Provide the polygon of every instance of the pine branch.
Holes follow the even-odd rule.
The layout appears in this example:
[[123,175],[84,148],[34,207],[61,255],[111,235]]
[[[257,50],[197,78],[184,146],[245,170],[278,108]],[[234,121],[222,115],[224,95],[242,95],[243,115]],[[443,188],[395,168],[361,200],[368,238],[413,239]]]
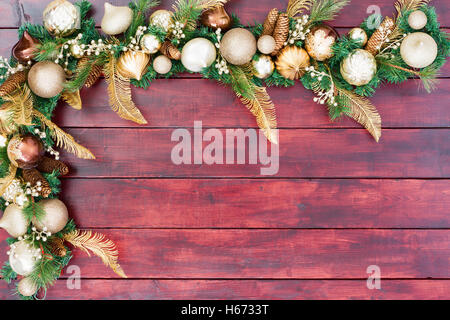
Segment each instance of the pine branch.
[[328,21],[333,20],[341,9],[347,5],[351,1],[347,0],[318,0],[313,3],[311,9],[310,16],[309,25],[317,23],[323,21]]
[[146,14],[150,9],[159,5],[161,1],[157,0],[136,0],[130,3],[130,7],[133,11],[133,17],[132,22],[130,26],[126,32],[126,39],[128,39],[136,34],[138,27],[146,24]]

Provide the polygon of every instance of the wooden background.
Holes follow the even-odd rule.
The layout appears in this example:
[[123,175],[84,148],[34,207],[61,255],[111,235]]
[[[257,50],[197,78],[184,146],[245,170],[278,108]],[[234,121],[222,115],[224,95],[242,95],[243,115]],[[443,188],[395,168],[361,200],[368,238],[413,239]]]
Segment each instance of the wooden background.
[[[63,199],[79,226],[103,232],[117,243],[121,253],[120,262],[130,279],[119,279],[96,258],[88,258],[77,250],[72,264],[81,267],[81,290],[66,289],[66,273],[48,292],[47,299],[407,299],[450,299],[450,214],[450,151],[449,136],[450,114],[450,64],[444,68],[438,90],[431,95],[417,89],[417,79],[399,86],[387,86],[379,89],[373,100],[383,118],[383,134],[379,145],[358,125],[349,120],[330,123],[324,108],[313,103],[311,94],[299,85],[294,88],[268,90],[276,104],[280,131],[280,171],[274,178],[259,176],[260,166],[241,165],[227,166],[174,166],[170,159],[172,131],[178,127],[192,128],[195,120],[203,121],[203,126],[219,128],[255,127],[255,120],[235,98],[230,90],[207,80],[191,77],[155,81],[148,91],[134,90],[136,100],[150,124],[138,126],[117,117],[109,108],[103,82],[82,93],[85,108],[79,112],[62,105],[57,112],[55,120],[97,155],[96,162],[65,157],[72,167],[72,174],[63,180]],[[1,0],[0,5],[0,54],[7,57],[17,38],[16,28],[26,21],[39,23],[47,0]],[[369,5],[378,4],[384,15],[393,14],[393,0],[353,0],[333,24],[342,34],[363,20]],[[227,6],[229,12],[238,12],[244,22],[261,21],[272,7],[285,8],[287,0],[232,1]],[[381,269],[381,290],[368,290],[366,267],[377,264]],[[442,22],[450,22],[450,1],[436,0],[434,4]],[[6,260],[6,232],[0,231],[0,262]],[[0,282],[0,299],[15,299],[10,295],[12,287]],[[94,15],[99,22],[103,14],[103,0],[94,0]],[[112,4],[125,4],[127,0],[115,0]]]

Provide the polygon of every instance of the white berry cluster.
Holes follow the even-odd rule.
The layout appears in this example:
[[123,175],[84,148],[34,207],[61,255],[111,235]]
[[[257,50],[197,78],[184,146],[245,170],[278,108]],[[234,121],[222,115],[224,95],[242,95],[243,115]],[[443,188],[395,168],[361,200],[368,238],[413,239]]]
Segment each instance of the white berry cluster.
[[[229,70],[228,65],[225,59],[221,56],[220,51],[218,53],[218,59],[217,57],[215,66],[217,70],[218,68],[219,75],[225,74],[229,74]],[[220,49],[220,44],[222,36],[221,31],[222,31],[221,28],[218,28],[215,33],[216,33],[217,38],[217,42],[215,44],[216,48],[219,49]]]
[[148,29],[146,26],[139,26],[136,32],[135,36],[130,36],[130,41],[129,45],[123,48],[122,51],[126,52],[129,51],[136,52],[141,50],[142,49],[140,45],[140,40],[145,33]]
[[[398,39],[394,41],[380,52],[379,55],[383,55],[393,59],[395,58],[395,55],[391,52],[394,50],[395,50],[399,49],[403,41],[409,33],[407,35],[406,33],[401,35],[400,39]],[[385,41],[385,43],[387,43],[391,42],[391,39],[389,38],[388,37]]]
[[173,29],[172,32],[173,35],[176,40],[177,44],[179,44],[181,39],[183,39],[185,38],[184,29],[185,25],[184,24],[179,22],[180,21],[176,21]]
[[331,85],[329,90],[322,89],[320,85],[313,86],[313,89],[317,96],[313,98],[313,101],[317,103],[322,104],[328,103],[329,105],[338,106],[337,102],[335,101],[334,90],[335,89],[334,84],[330,75],[326,73],[315,70],[314,66],[305,67],[305,71],[309,73],[312,78],[316,78],[319,83],[323,80],[324,77],[328,77],[331,81]]
[[8,206],[12,203],[16,204],[20,207],[23,207],[28,201],[28,199],[23,189],[21,181],[17,179],[13,179],[12,181],[6,189],[2,196],[2,198],[6,201],[4,205]]
[[32,230],[32,239],[40,242],[41,238],[43,242],[46,242],[48,238],[49,237],[51,236],[51,232],[48,231],[47,227],[43,227],[43,230],[41,231],[37,230],[33,225]]
[[26,185],[26,193],[27,195],[31,195],[32,197],[36,197],[40,196],[40,192],[42,191],[42,183],[41,181],[37,181],[35,186],[32,186],[30,182],[27,182]]
[[[52,147],[46,144],[45,145],[46,151],[52,155],[53,156],[55,156],[55,159],[58,160],[59,160],[60,153],[52,148]],[[40,137],[41,139],[45,139],[46,138],[46,134],[45,132],[40,130],[39,128],[35,128],[34,131],[34,133]],[[44,141],[43,141],[44,143],[46,142]]]
[[309,16],[308,15],[304,15],[300,18],[296,19],[296,24],[294,30],[289,30],[289,36],[287,40],[284,44],[284,46],[291,45],[295,43],[296,41],[300,40],[304,40],[306,39],[306,35],[310,32],[310,29],[305,29],[307,24],[309,20]]
[[2,80],[8,78],[9,76],[21,71],[22,71],[30,67],[31,65],[31,61],[29,61],[27,66],[25,66],[19,63],[19,64],[16,65],[18,66],[12,67],[7,59],[1,56],[0,57],[0,69],[6,69],[5,75],[0,76],[1,81]]

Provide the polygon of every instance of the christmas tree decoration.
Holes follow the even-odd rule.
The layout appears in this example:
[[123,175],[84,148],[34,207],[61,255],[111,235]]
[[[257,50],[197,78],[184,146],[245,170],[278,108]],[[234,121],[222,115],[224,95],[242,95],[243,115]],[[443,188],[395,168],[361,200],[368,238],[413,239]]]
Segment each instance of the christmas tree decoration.
[[78,90],[74,92],[66,91],[65,90],[62,94],[62,99],[69,105],[73,108],[77,110],[81,110],[82,108],[82,103],[80,93],[80,91]]
[[436,59],[438,52],[438,47],[436,41],[429,35],[425,33],[421,32],[416,32],[410,34],[406,36],[401,45],[400,49],[400,53],[402,58],[405,63],[414,68],[418,68],[419,69],[424,68],[432,64]]
[[38,45],[41,43],[36,39],[34,38],[25,30],[21,38],[12,49],[12,56],[18,61],[23,64],[26,64],[35,58],[37,51]]
[[160,49],[160,52],[168,58],[170,59],[177,60],[181,60],[181,51],[176,47],[169,41],[165,41],[162,45]]
[[17,238],[26,234],[29,223],[22,212],[22,208],[15,204],[10,204],[5,210],[1,219],[0,220],[0,228],[3,228],[12,237]]
[[273,72],[275,68],[275,66],[273,62],[271,57],[267,55],[262,55],[257,58],[258,59],[253,59],[253,61],[252,62],[256,77],[261,79],[265,79],[269,77]]
[[60,231],[65,227],[67,223],[69,218],[68,214],[68,210],[64,203],[58,199],[50,199],[46,200],[41,200],[38,204],[42,209],[45,213],[39,219],[34,216],[32,220],[33,225],[40,231],[47,231],[54,234]]
[[80,12],[73,4],[68,1],[64,0],[54,0],[47,6],[43,13],[43,19],[44,25],[48,32],[53,35],[59,37],[65,37],[73,34],[80,25],[81,21]]
[[419,10],[418,10],[411,12],[408,18],[408,23],[411,28],[415,30],[419,30],[424,28],[426,25],[428,21],[428,19],[426,15],[423,11]]
[[140,44],[143,52],[147,54],[154,54],[160,50],[162,44],[161,42],[155,35],[151,34],[145,34],[141,39]]
[[372,35],[369,39],[365,48],[365,49],[374,56],[381,50],[383,46],[389,38],[395,28],[395,23],[392,18],[386,17],[383,21],[379,27]]
[[368,40],[368,37],[366,32],[361,28],[354,28],[350,30],[348,34],[350,39],[353,40],[357,41],[358,44],[362,47],[366,45]]
[[64,88],[64,84],[66,80],[66,75],[63,68],[59,65],[50,61],[43,61],[37,63],[33,65],[28,74],[28,84],[33,93],[43,98],[51,98],[56,96],[62,92]]
[[104,15],[101,24],[101,28],[104,33],[108,35],[117,35],[122,33],[126,31],[130,26],[132,22],[133,16],[133,11],[129,7],[125,6],[115,6],[108,3],[104,3]]
[[42,257],[41,250],[35,247],[24,240],[21,240],[10,245],[10,251],[8,251],[10,265],[14,272],[15,272],[19,275],[26,277],[32,273],[37,263]]
[[265,21],[263,25],[263,30],[262,35],[268,35],[272,36],[274,32],[277,21],[279,16],[279,12],[277,8],[273,8],[269,13],[267,16]]
[[38,290],[38,286],[30,277],[26,277],[19,281],[17,289],[20,294],[25,297],[30,297],[36,294]]
[[55,237],[51,239],[48,244],[49,244],[50,251],[55,255],[59,257],[65,257],[67,254],[68,253],[66,248],[64,245],[64,240],[60,238]]
[[357,86],[361,86],[367,84],[372,80],[375,75],[377,71],[377,66],[376,61],[373,55],[367,51],[362,49],[356,49],[347,57],[342,61],[340,69],[341,73],[343,77],[349,84]]
[[276,44],[274,51],[272,52],[272,56],[276,56],[280,51],[281,49],[287,45],[288,35],[289,37],[290,22],[289,18],[287,14],[280,14],[276,23],[273,34]]
[[70,46],[70,52],[73,57],[77,59],[81,59],[84,55],[84,51],[79,43],[75,43]]
[[276,61],[276,67],[279,73],[284,77],[290,80],[297,80],[302,77],[305,72],[305,68],[310,67],[310,58],[308,54],[304,49],[294,46],[290,46],[283,49],[280,53]]
[[216,48],[212,42],[204,38],[195,38],[186,43],[182,51],[181,61],[184,67],[188,70],[192,72],[199,72],[203,69],[208,67],[212,65],[216,59],[217,54],[216,52]]
[[173,13],[167,10],[157,10],[150,16],[149,20],[149,24],[152,26],[156,26],[161,28],[166,32],[170,32],[174,26],[173,17]]
[[232,22],[230,17],[223,6],[219,6],[209,10],[204,11],[201,16],[200,20],[203,25],[211,28],[215,30],[220,29],[224,31],[228,30],[231,26],[231,22]]
[[51,189],[50,185],[48,182],[38,170],[34,169],[24,169],[22,172],[22,176],[24,181],[30,184],[35,189],[34,193],[45,198],[46,198],[50,195],[52,190]]
[[274,38],[270,35],[264,35],[258,39],[257,46],[259,51],[264,54],[268,55],[273,53],[276,47],[276,42]]
[[159,55],[153,62],[153,67],[156,72],[163,75],[169,73],[172,68],[172,63],[170,59],[163,55]]
[[30,134],[25,135],[17,135],[12,138],[9,143],[7,149],[7,154],[9,159],[13,165],[19,168],[24,169],[28,169],[35,168],[38,164],[42,157],[44,153],[44,148],[42,142],[37,138]]
[[256,40],[253,34],[249,31],[243,28],[234,28],[225,33],[220,43],[220,52],[224,59],[230,63],[239,66],[245,65],[251,61],[253,57],[257,50],[257,45]]
[[[66,164],[61,161],[51,158],[44,156],[39,163],[37,167],[37,169],[41,172],[47,173],[51,173],[57,170],[59,174],[63,176],[68,174],[69,172],[69,168]],[[57,152],[56,154],[57,158],[59,156],[59,152]]]
[[0,86],[0,97],[4,97],[13,93],[13,91],[17,90],[22,84],[26,82],[27,78],[27,74],[24,70],[19,72],[15,73],[8,77]]
[[306,37],[305,44],[305,48],[311,58],[318,61],[325,61],[333,56],[333,46],[335,43],[338,36],[337,32],[331,27],[327,25],[321,25],[312,29]]
[[132,79],[140,80],[145,72],[148,65],[150,61],[150,56],[147,54],[139,51],[137,52],[128,51],[123,53],[118,60],[117,65],[117,71],[122,77]]

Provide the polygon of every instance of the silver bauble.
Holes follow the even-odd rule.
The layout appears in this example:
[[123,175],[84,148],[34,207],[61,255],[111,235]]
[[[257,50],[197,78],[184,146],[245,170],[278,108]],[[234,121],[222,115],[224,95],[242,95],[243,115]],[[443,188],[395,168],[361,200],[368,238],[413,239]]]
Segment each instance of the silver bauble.
[[68,210],[64,203],[58,199],[46,199],[48,200],[43,200],[38,203],[46,214],[38,219],[35,217],[33,217],[32,222],[35,227],[42,232],[45,229],[53,234],[58,232],[62,230],[66,225],[69,219]]
[[234,28],[225,33],[220,43],[220,51],[224,59],[228,62],[232,64],[240,66],[246,64],[251,61],[253,57],[257,51],[257,44],[256,40],[254,36],[251,32],[246,29],[242,28]]
[[40,249],[35,247],[23,240],[11,244],[9,253],[9,262],[11,267],[18,275],[27,276],[32,273],[37,262],[42,258]]
[[172,68],[172,63],[170,59],[163,55],[159,55],[153,62],[153,69],[159,74],[167,74]]
[[204,38],[195,38],[186,43],[182,50],[181,62],[185,68],[192,72],[200,72],[204,68],[206,68],[212,65],[216,59],[217,53],[216,48],[212,42]]
[[28,84],[33,93],[43,98],[51,98],[56,96],[62,92],[64,88],[64,84],[66,77],[64,69],[59,65],[53,62],[49,61],[43,61],[37,63],[33,65],[28,74]]
[[124,32],[128,29],[132,22],[133,18],[133,10],[126,6],[115,6],[105,2],[104,6],[105,12],[101,24],[101,28],[104,33],[108,35],[116,35],[120,34]]
[[80,24],[81,20],[80,12],[76,6],[69,2],[65,0],[54,0],[49,4],[44,11],[43,15],[43,19],[44,25],[47,31],[54,36],[65,37],[70,35],[80,28]]
[[5,210],[3,215],[0,221],[0,227],[4,229],[8,232],[11,237],[17,238],[26,234],[29,223],[22,212],[22,208],[15,204],[10,204]]
[[146,34],[141,38],[140,43],[142,50],[143,51],[148,54],[155,54],[160,49],[162,44],[161,42],[155,35],[151,34]]
[[367,84],[372,80],[375,75],[377,71],[377,66],[376,61],[373,55],[367,51],[362,49],[356,49],[347,57],[341,62],[340,70],[343,77],[348,83],[357,86],[361,86]]
[[261,79],[265,79],[270,76],[273,72],[275,68],[275,65],[270,56],[264,55],[262,55],[252,61],[252,62],[256,77]]
[[29,277],[25,277],[19,282],[17,287],[18,291],[21,295],[25,297],[30,297],[37,293],[38,288],[37,284],[30,278]]
[[355,40],[361,47],[366,45],[366,44],[368,41],[368,37],[366,32],[361,28],[354,28],[350,30],[348,35],[351,40]]
[[421,32],[416,32],[410,34],[406,36],[401,45],[400,50],[400,54],[405,63],[414,68],[418,68],[419,69],[424,68],[432,64],[435,60],[437,56],[438,52],[438,47],[436,41],[429,35],[425,33]]

